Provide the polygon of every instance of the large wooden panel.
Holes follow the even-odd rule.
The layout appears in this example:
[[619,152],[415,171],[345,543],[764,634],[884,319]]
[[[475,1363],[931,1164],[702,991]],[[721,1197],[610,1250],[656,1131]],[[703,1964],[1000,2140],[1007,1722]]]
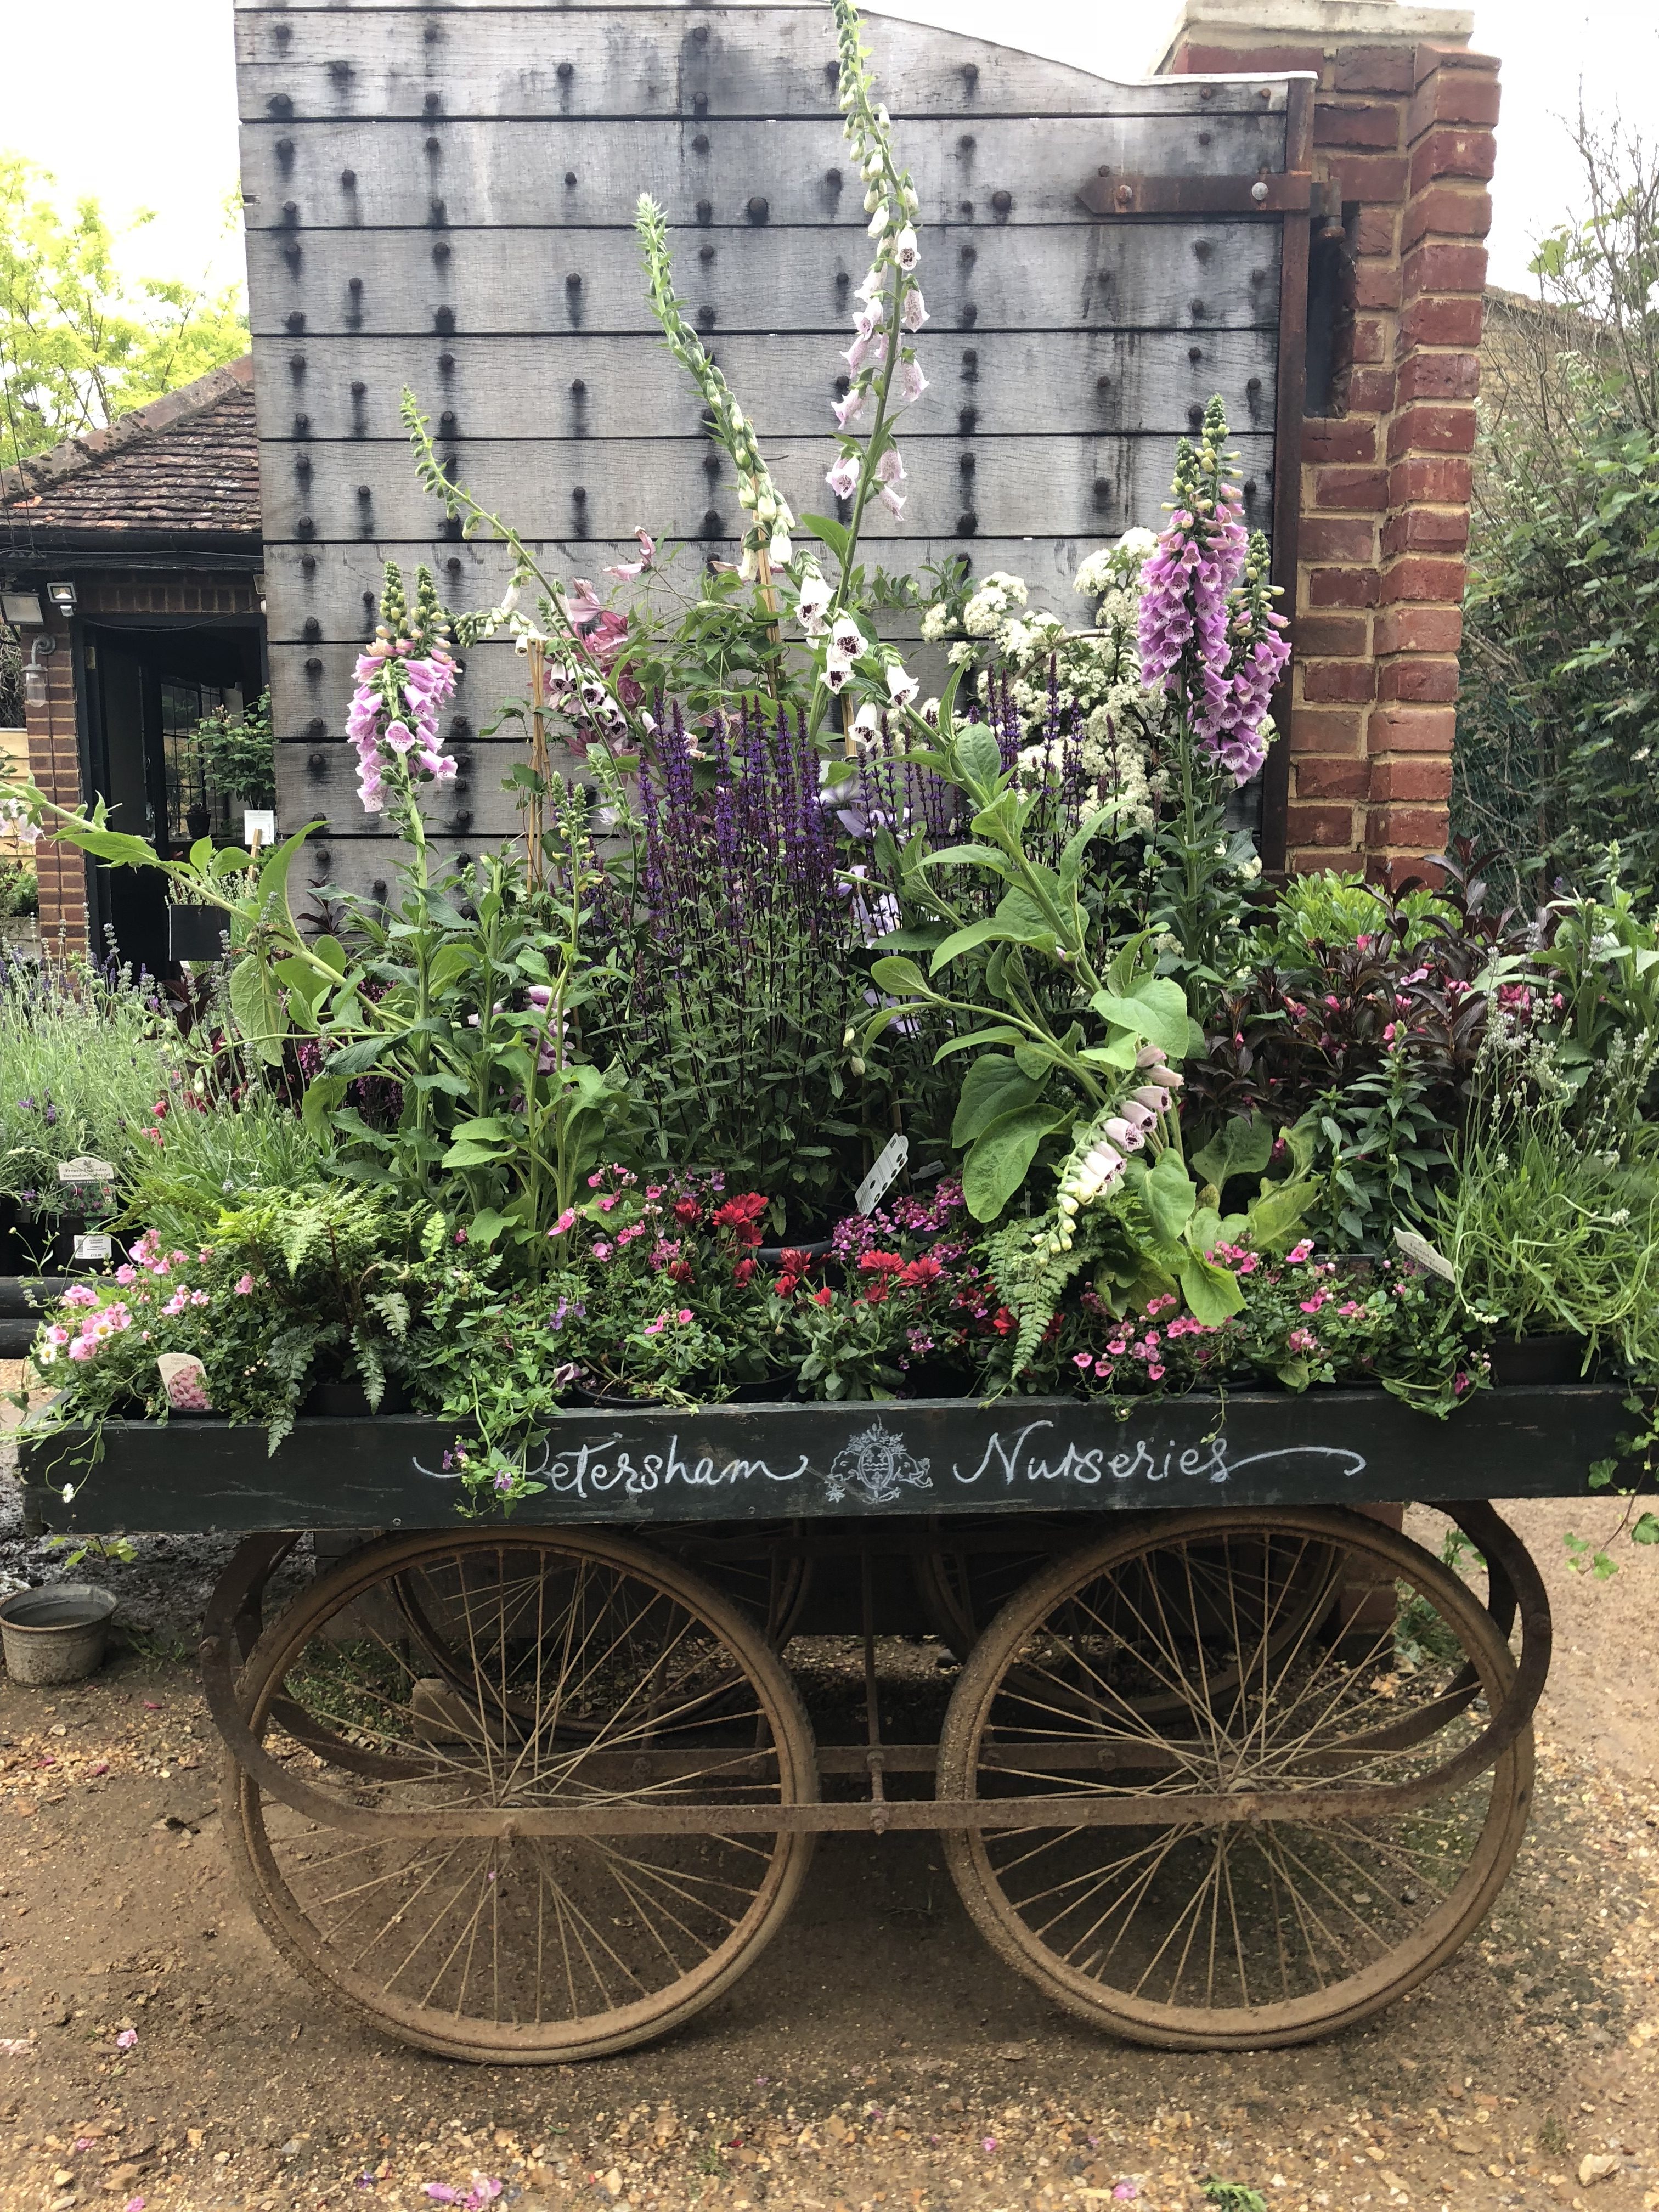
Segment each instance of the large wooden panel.
[[[707,556],[732,557],[738,508],[690,391],[649,322],[630,222],[637,193],[653,190],[675,222],[678,289],[763,434],[776,474],[799,510],[829,507],[830,415],[854,289],[868,263],[858,186],[834,106],[832,19],[821,6],[386,6],[245,7],[237,23],[252,317],[264,486],[267,593],[283,821],[324,819],[329,843],[301,872],[371,887],[392,864],[390,842],[359,810],[341,732],[357,644],[372,629],[382,558],[431,562],[450,605],[489,605],[506,580],[500,547],[455,542],[416,480],[397,413],[404,385],[413,387],[460,480],[540,544],[550,574],[599,580],[641,523],[672,546],[688,581]],[[1238,430],[1256,520],[1271,513],[1280,225],[1234,214],[1097,222],[1076,197],[1099,169],[1237,179],[1285,166],[1285,78],[1112,83],[1001,46],[875,17],[867,35],[923,201],[924,274],[932,319],[920,343],[931,387],[904,426],[909,498],[902,520],[874,515],[869,532],[886,565],[914,568],[952,556],[1025,574],[1039,602],[1077,613],[1070,583],[1081,558],[1129,525],[1158,521],[1177,436],[1218,389]],[[464,786],[432,805],[438,850],[463,851],[514,826],[501,781],[516,747],[477,737],[523,678],[508,647],[476,648],[455,700]],[[912,614],[884,623],[925,677]]]
[[[404,224],[426,215],[435,229],[528,223],[556,228],[626,219],[641,191],[651,192],[677,225],[696,224],[702,204],[713,225],[797,224],[836,227],[861,219],[861,196],[843,182],[847,151],[837,124],[828,118],[668,122],[617,117],[599,123],[550,117],[484,122],[452,119],[244,124],[241,167],[248,229]],[[921,118],[904,126],[904,150],[927,224],[994,220],[1014,225],[1093,222],[1076,195],[1100,167],[1223,178],[1283,167],[1285,117],[1263,112],[1215,116],[1205,131],[1122,116],[978,118],[970,134],[954,121]]]
[[[349,14],[331,6],[325,22],[301,29],[296,9],[241,14],[235,28],[242,113],[247,120],[427,116],[434,94],[443,114],[478,118],[540,117],[836,115],[834,26],[824,7],[606,9],[602,11],[495,6],[453,25],[432,10],[401,7]],[[1003,46],[958,37],[943,54],[936,31],[896,20],[872,19],[867,32],[880,68],[883,97],[896,118],[1017,112],[1208,116],[1283,108],[1285,82],[1116,85]]]
[[[866,516],[866,536],[880,541],[975,534],[981,511],[1009,534],[1115,533],[1157,512],[1169,483],[1173,439],[1164,432],[1151,435],[1041,436],[961,441],[950,436],[910,437],[903,446],[911,476],[905,513],[896,520],[878,506]],[[455,473],[489,511],[507,514],[528,539],[621,538],[644,520],[667,538],[731,537],[738,512],[729,479],[705,474],[697,446],[682,439],[506,440],[470,437]],[[263,446],[264,535],[271,539],[414,538],[434,530],[441,511],[416,482],[403,442]],[[771,470],[799,512],[834,502],[823,482],[824,444],[770,441]],[[1271,438],[1249,434],[1236,440],[1258,521],[1269,513]]]
[[[289,376],[261,380],[257,389],[260,436],[273,442],[401,441],[401,392],[411,387],[424,413],[465,455],[474,425],[502,437],[600,440],[631,435],[646,418],[656,432],[704,447],[700,398],[676,362],[628,337],[580,336],[475,339],[460,353],[432,338],[307,337],[304,390]],[[952,425],[979,438],[1030,433],[1084,434],[1121,430],[1170,440],[1184,432],[1212,392],[1222,392],[1239,428],[1271,428],[1277,338],[1273,331],[1056,332],[978,331],[928,334],[927,371],[937,400],[915,419],[934,434]],[[726,337],[711,349],[766,441],[825,438],[832,432],[842,333]]]
[[[262,368],[309,352],[298,339],[315,334],[389,335],[429,341],[420,358],[456,351],[448,334],[469,341],[507,335],[656,335],[632,238],[611,227],[496,228],[435,234],[423,224],[412,228],[251,230],[246,238],[253,327]],[[1279,284],[1277,222],[1233,217],[1197,222],[1151,220],[1091,226],[955,227],[921,234],[928,343],[941,331],[994,328],[1035,333],[1070,329],[1208,331],[1277,326]],[[836,228],[683,228],[673,234],[677,289],[716,346],[734,332],[843,330],[868,260],[862,228],[849,223]],[[293,313],[304,315],[301,331],[288,327]]]

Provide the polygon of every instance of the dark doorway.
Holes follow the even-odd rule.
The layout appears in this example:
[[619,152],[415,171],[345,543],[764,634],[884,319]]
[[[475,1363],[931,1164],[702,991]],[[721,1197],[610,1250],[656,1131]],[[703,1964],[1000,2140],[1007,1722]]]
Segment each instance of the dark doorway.
[[[232,830],[225,795],[214,789],[193,735],[198,722],[216,708],[249,705],[263,687],[261,631],[258,623],[228,619],[145,617],[88,623],[83,634],[91,787],[111,808],[112,826],[147,837],[164,858],[179,857],[203,834],[224,842]],[[122,961],[155,974],[169,973],[163,879],[150,871],[93,867],[91,890],[95,942],[113,948]]]

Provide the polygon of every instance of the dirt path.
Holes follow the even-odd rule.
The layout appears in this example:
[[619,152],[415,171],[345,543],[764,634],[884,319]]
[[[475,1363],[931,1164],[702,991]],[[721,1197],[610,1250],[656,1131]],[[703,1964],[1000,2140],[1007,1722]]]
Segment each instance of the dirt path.
[[[216,1828],[214,1743],[190,1674],[164,1653],[211,1561],[184,1545],[118,1577],[149,1623],[150,1657],[128,1652],[84,1688],[49,1693],[0,1686],[0,2205],[60,2212],[82,2203],[183,2212],[333,2204],[429,2205],[431,2184],[465,2193],[483,2174],[521,2212],[564,2206],[994,2212],[1107,2205],[1199,2207],[1207,2180],[1249,2185],[1278,2212],[1345,2212],[1352,2206],[1659,2208],[1659,1732],[1651,1692],[1659,1626],[1659,1556],[1631,1553],[1614,1582],[1597,1586],[1566,1573],[1562,1528],[1595,1529],[1583,1509],[1517,1508],[1558,1604],[1559,1662],[1542,1713],[1536,1816],[1515,1876],[1490,1921],[1448,1970],[1371,2026],[1310,2050],[1202,2057],[1127,2050],[1068,2021],[1004,1968],[970,1929],[928,1838],[827,1839],[793,1922],[730,1996],[668,2043],[583,2069],[470,2070],[392,2047],[313,1996],[275,1956],[233,1887]],[[1585,2159],[1610,2163],[1607,2178],[1581,2182]]]

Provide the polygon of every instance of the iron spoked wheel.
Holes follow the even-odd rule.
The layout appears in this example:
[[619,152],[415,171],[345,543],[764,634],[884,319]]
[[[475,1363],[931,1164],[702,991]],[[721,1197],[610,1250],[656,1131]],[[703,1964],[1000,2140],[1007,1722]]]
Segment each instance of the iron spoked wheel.
[[[369,1546],[311,1588],[263,1636],[245,1664],[236,1693],[252,1735],[301,1783],[376,1820],[369,1832],[335,1829],[281,1802],[230,1759],[224,1796],[233,1860],[262,1923],[292,1964],[398,2039],[452,2057],[499,2063],[562,2062],[618,2051],[675,2027],[731,1987],[784,1921],[805,1875],[811,1836],[720,1832],[718,1808],[798,1803],[817,1795],[812,1741],[793,1689],[757,1630],[684,1566],[605,1534],[527,1530],[411,1535]],[[670,1806],[714,1805],[684,1833],[432,1835],[429,1819],[442,1813],[641,1805]],[[434,1672],[428,1635],[449,1662]]]
[[[1170,1518],[1092,1546],[1060,1563],[1013,1601],[981,1638],[955,1691],[939,1748],[940,1796],[1116,1797],[1116,1824],[968,1829],[944,1837],[947,1862],[970,1912],[1001,1955],[1071,2010],[1132,2040],[1165,2047],[1219,2049],[1300,2043],[1362,2020],[1413,1987],[1455,1951],[1487,1911],[1519,1848],[1530,1796],[1533,1741],[1527,1728],[1486,1771],[1431,1790],[1432,1778],[1481,1733],[1515,1680],[1510,1651],[1479,1597],[1420,1547],[1378,1523],[1338,1510],[1233,1510]],[[1305,1795],[1307,1813],[1177,1821],[1158,1816],[1171,1799],[1254,1793]],[[1320,1796],[1398,1784],[1423,1784],[1425,1800],[1409,1809],[1321,1814]],[[1197,1559],[1235,1571],[1243,1602],[1231,1619],[1187,1565]],[[1305,1561],[1317,1550],[1344,1593],[1336,1608],[1307,1607]],[[1301,1625],[1280,1636],[1280,1614],[1293,1608]]]

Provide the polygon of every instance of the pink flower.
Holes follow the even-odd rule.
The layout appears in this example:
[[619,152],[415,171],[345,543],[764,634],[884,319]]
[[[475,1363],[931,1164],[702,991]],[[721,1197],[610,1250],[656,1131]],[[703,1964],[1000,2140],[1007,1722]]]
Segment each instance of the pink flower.
[[130,1286],[137,1280],[137,1273],[136,1268],[130,1264],[124,1264],[116,1270],[114,1280],[122,1286]]
[[576,1210],[570,1206],[562,1212],[548,1233],[550,1237],[556,1237],[567,1234],[574,1224],[577,1218]]
[[73,1285],[64,1295],[60,1304],[65,1307],[93,1307],[98,1304],[97,1292],[84,1284]]
[[1300,1265],[1310,1258],[1314,1249],[1312,1239],[1303,1239],[1286,1254],[1287,1265]]
[[860,462],[857,454],[842,454],[826,475],[825,482],[838,499],[851,499],[855,490],[860,471]]
[[1079,1370],[1087,1370],[1093,1364],[1093,1356],[1086,1352],[1073,1356],[1073,1363]]
[[131,2028],[126,2028],[119,2032],[115,2038],[116,2048],[124,2051],[129,2050],[135,2046],[138,2039],[137,2030]]
[[612,1247],[610,1243],[603,1240],[595,1243],[592,1248],[593,1258],[603,1263],[611,1256]]
[[676,1318],[680,1325],[689,1324],[693,1320],[693,1314],[691,1309],[680,1309]]
[[391,722],[382,734],[382,741],[400,757],[405,756],[421,742],[416,733],[404,721],[399,720]]
[[245,1273],[234,1286],[234,1294],[241,1297],[250,1295],[254,1288],[253,1277],[248,1273]]
[[908,354],[901,362],[896,375],[891,396],[896,405],[913,404],[929,386],[919,363]]
[[641,548],[641,556],[637,562],[617,564],[606,567],[603,573],[623,581],[631,581],[653,566],[656,549],[655,542],[643,528],[636,528],[635,534]]

